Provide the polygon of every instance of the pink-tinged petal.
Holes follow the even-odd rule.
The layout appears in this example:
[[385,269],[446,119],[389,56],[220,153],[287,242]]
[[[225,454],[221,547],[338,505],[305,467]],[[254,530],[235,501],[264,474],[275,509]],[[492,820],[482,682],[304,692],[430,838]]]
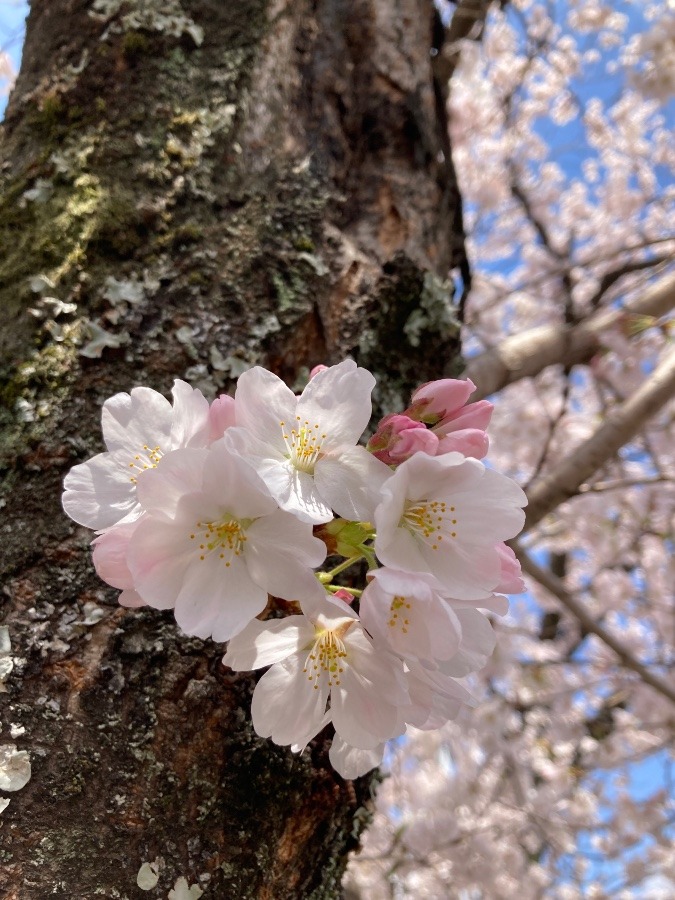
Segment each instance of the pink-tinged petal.
[[464,406],[475,389],[474,383],[469,379],[442,379],[423,384],[412,393],[412,405],[414,406],[422,402],[426,403],[426,411],[431,412],[444,416]]
[[496,548],[500,558],[501,566],[501,572],[500,581],[495,590],[502,593],[512,594],[523,593],[526,589],[524,581],[522,578],[520,563],[517,558],[514,551],[504,543],[499,543]]
[[318,492],[327,505],[345,519],[356,521],[372,521],[376,506],[380,503],[382,486],[391,475],[390,469],[361,446],[346,446],[335,449],[334,453],[321,458],[316,464],[314,480]]
[[358,615],[351,607],[336,595],[328,594],[323,587],[320,595],[300,599],[300,606],[305,616],[320,627],[337,628],[346,623],[351,619],[358,620]]
[[210,441],[213,442],[221,438],[228,429],[235,426],[236,422],[235,413],[235,403],[234,398],[224,394],[215,399],[211,404],[209,411],[209,431]]
[[307,567],[315,567],[321,565],[326,557],[326,544],[314,536],[311,525],[300,521],[294,516],[280,510],[276,510],[269,515],[254,522],[247,531],[250,542],[259,545],[262,553],[275,549],[295,559],[297,563]]
[[223,440],[225,444],[254,467],[257,474],[265,484],[271,495],[280,507],[296,516],[303,522],[317,524],[328,522],[333,518],[332,510],[320,497],[312,475],[297,470],[288,459],[280,454],[274,456],[274,448],[261,442],[239,427],[228,430]]
[[496,635],[487,617],[476,610],[468,609],[459,609],[457,614],[462,627],[462,641],[458,652],[451,658],[439,663],[439,668],[444,674],[455,677],[462,677],[483,668],[492,654],[496,643]]
[[346,640],[349,668],[370,684],[375,685],[378,697],[384,702],[396,707],[403,705],[408,700],[402,660],[380,647],[375,648],[362,627],[352,626],[347,633]]
[[383,700],[378,689],[381,682],[371,682],[352,666],[348,664],[341,676],[340,686],[333,686],[331,693],[331,704],[332,720],[337,732],[344,741],[360,749],[373,750],[382,742],[402,734],[405,728],[396,707]]
[[409,532],[402,528],[395,528],[385,544],[381,532],[381,528],[376,514],[377,536],[375,542],[375,549],[378,559],[385,565],[411,572],[426,572],[430,570],[421,546]]
[[408,683],[411,702],[403,714],[407,723],[423,730],[435,730],[456,717],[464,706],[476,706],[475,700],[464,687],[449,677],[437,671],[432,672],[417,665],[408,675]]
[[[251,537],[245,551],[245,561],[252,579],[272,595],[288,600],[296,600],[316,597],[325,592],[311,568],[304,566],[280,550],[273,549],[268,545],[257,545]],[[249,531],[253,530],[253,525]]]
[[283,437],[285,427],[292,427],[296,420],[296,398],[292,391],[274,374],[260,367],[255,367],[241,374],[238,380],[235,396],[237,425],[243,427],[253,435],[266,444],[270,444],[283,453],[285,449]]
[[525,516],[522,507],[527,504],[527,497],[519,486],[509,478],[489,469],[485,469],[479,487],[475,490],[458,492],[447,499],[456,506],[457,532],[460,540],[465,540],[476,544],[493,545],[516,536],[523,527]]
[[[421,577],[380,568],[361,596],[360,610],[361,620],[377,643],[380,639],[391,650],[404,658],[415,657],[420,659],[447,658],[453,655],[459,647],[461,635],[461,627],[454,613]],[[384,578],[378,577],[378,573],[385,573]]]
[[233,558],[228,568],[215,552],[202,559],[196,557],[186,569],[182,585],[175,604],[175,615],[177,623],[186,633],[202,638],[212,637],[217,642],[228,640],[239,632],[265,608],[268,599],[267,592],[253,582],[243,561],[239,558]]
[[498,557],[494,548],[463,544],[436,545],[440,549],[436,550],[429,543],[421,541],[419,545],[424,564],[420,571],[431,571],[443,586],[445,593],[459,600],[485,601],[491,596],[499,577],[500,567]]
[[207,449],[193,449],[179,449],[166,454],[155,469],[148,470],[138,480],[136,497],[144,510],[170,518],[175,517],[179,502],[186,493],[195,493],[201,490],[203,473],[208,453]]
[[453,432],[441,438],[438,445],[437,451],[437,455],[453,452],[457,452],[461,453],[465,456],[480,459],[484,458],[488,451],[489,447],[489,439],[485,432],[478,429],[466,429]]
[[323,684],[316,689],[303,670],[305,662],[304,655],[298,654],[272,666],[261,678],[254,691],[251,708],[252,721],[256,732],[263,737],[270,737],[275,743],[283,745],[296,745],[305,743],[320,730],[323,723],[328,694],[327,689]]
[[255,518],[268,515],[277,509],[277,505],[259,476],[250,463],[233,451],[224,439],[215,443],[209,448],[204,470],[203,487],[204,494],[220,505],[221,508],[237,518]]
[[102,413],[102,427],[104,439],[109,451],[124,450],[132,454],[137,453],[146,445],[153,447],[159,445],[163,453],[170,449],[169,440],[172,421],[172,408],[168,400],[161,394],[147,387],[136,387],[130,393],[118,393],[104,402]]
[[176,379],[172,390],[173,400],[173,410],[169,449],[173,449],[181,447],[206,447],[210,435],[209,404],[199,389],[194,389],[184,381]]
[[455,431],[467,429],[476,429],[484,431],[489,425],[494,408],[493,404],[486,399],[467,405],[451,414],[436,425],[433,429],[440,435],[445,435]]
[[472,492],[482,489],[482,480],[485,469],[484,465],[475,459],[468,459],[456,452],[434,457],[415,455],[400,466],[393,477],[398,478],[404,471],[408,486],[407,496],[413,499],[444,499],[453,497],[457,491]]
[[456,610],[469,608],[472,609],[480,608],[482,610],[486,610],[500,616],[504,616],[508,614],[509,608],[509,603],[508,598],[500,594],[493,594],[488,597],[475,601],[458,600],[457,598],[444,596],[444,601]]
[[181,588],[186,571],[194,557],[194,545],[186,531],[170,522],[146,515],[139,523],[128,551],[127,561],[136,589],[148,605],[158,609],[165,609],[173,607]]
[[127,451],[122,451],[114,454],[108,453],[99,454],[88,461],[72,468],[64,480],[64,492],[62,502],[65,512],[77,523],[96,530],[104,530],[114,525],[131,512],[137,504],[135,485],[130,474],[130,469],[126,467]]
[[278,663],[312,643],[314,634],[314,630],[304,616],[291,616],[281,619],[262,621],[254,619],[238,634],[230,640],[223,662],[235,671],[249,671]]
[[297,414],[302,422],[308,421],[311,425],[319,426],[321,432],[326,434],[324,449],[356,443],[367,426],[372,411],[371,395],[375,382],[373,375],[365,369],[357,367],[353,361],[348,359],[315,375],[304,389],[297,406]]
[[321,372],[326,371],[329,367],[324,364],[318,364],[311,369],[309,375],[310,379],[314,378],[318,374]]
[[123,591],[118,597],[118,601],[121,606],[129,608],[140,608],[147,605],[145,602],[136,591],[127,589]]
[[353,780],[364,775],[379,765],[383,759],[385,744],[383,743],[370,750],[363,750],[352,746],[344,742],[336,732],[328,754],[332,766],[341,777],[347,780]]
[[127,563],[127,554],[131,539],[140,519],[132,522],[115,526],[96,538],[92,543],[93,550],[92,557],[96,571],[100,578],[108,584],[116,588],[124,590],[133,588],[133,579]]

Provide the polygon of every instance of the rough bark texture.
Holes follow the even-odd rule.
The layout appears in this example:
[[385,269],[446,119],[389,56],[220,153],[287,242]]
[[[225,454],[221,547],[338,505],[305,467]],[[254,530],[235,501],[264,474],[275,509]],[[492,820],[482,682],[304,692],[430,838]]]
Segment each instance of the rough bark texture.
[[[3,126],[0,180],[0,430],[2,623],[9,627],[15,664],[0,698],[1,738],[31,753],[32,777],[0,817],[0,894],[7,899],[164,897],[181,874],[215,898],[337,898],[344,863],[367,820],[374,778],[346,784],[327,765],[328,736],[321,735],[301,758],[256,737],[248,721],[252,676],[233,675],[221,665],[223,647],[180,635],[170,613],[123,610],[90,568],[89,533],[68,521],[60,509],[61,478],[70,466],[101,450],[100,405],[107,396],[143,383],[167,393],[175,376],[185,378],[211,395],[231,388],[239,371],[258,362],[298,385],[309,366],[350,355],[388,381],[376,401],[401,406],[413,385],[437,376],[459,349],[447,272],[464,264],[459,201],[449,156],[441,86],[434,86],[431,63],[434,16],[432,0],[200,0],[133,2],[87,0],[32,0],[23,66]],[[135,886],[141,862],[160,860],[159,885],[146,893]],[[98,326],[111,336],[99,357],[92,338]],[[10,724],[25,726],[25,732],[11,741]]]

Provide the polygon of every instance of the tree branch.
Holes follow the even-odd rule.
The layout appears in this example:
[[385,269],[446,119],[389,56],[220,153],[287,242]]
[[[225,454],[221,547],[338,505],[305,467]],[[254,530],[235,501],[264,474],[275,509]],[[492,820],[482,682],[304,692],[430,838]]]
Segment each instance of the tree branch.
[[603,626],[597,620],[565,587],[562,581],[533,561],[530,556],[514,541],[511,545],[519,560],[523,571],[540,584],[560,602],[579,621],[586,632],[594,634],[616,654],[624,667],[638,674],[643,681],[675,705],[675,688],[657,675],[651,672],[638,660]]
[[583,443],[553,471],[539,480],[530,490],[524,530],[530,530],[546,515],[565,501],[578,493],[582,484],[599,470],[603,464],[613,457],[621,447],[639,433],[645,423],[669,400],[675,396],[675,349],[673,349],[631,397],[610,412],[605,421],[591,437]]
[[670,275],[654,283],[638,297],[619,308],[606,309],[593,315],[583,322],[574,326],[555,324],[538,327],[506,339],[497,347],[469,361],[464,374],[476,384],[477,390],[471,400],[483,398],[522,378],[533,377],[550,365],[559,364],[570,366],[587,362],[600,348],[600,334],[631,315],[659,318],[669,312],[675,304],[675,275]]

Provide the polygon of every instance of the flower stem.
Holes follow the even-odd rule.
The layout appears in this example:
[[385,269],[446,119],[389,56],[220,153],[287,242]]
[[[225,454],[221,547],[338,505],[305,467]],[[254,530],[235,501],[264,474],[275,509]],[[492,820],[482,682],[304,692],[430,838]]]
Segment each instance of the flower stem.
[[321,572],[316,574],[320,582],[325,585],[330,585],[334,577],[352,565],[359,561],[363,557],[360,555],[358,556],[354,556],[346,559],[329,572]]
[[342,590],[346,591],[351,594],[356,598],[360,598],[363,592],[362,590],[341,585],[327,585],[326,590],[334,593]]

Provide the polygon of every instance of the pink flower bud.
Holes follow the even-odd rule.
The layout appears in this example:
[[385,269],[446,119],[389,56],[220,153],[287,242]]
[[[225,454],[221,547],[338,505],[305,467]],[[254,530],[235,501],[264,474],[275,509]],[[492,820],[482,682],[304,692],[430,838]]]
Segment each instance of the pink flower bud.
[[443,379],[426,383],[413,391],[411,407],[405,412],[413,418],[418,419],[434,426],[444,419],[460,410],[467,402],[470,395],[475,389],[474,383],[469,379],[464,380],[454,379]]
[[310,372],[310,380],[315,377],[319,373],[327,370],[328,366],[320,364],[313,367]]
[[[439,446],[436,455],[457,451],[468,457],[482,459],[487,453],[489,446],[489,440],[485,431],[475,428],[466,428],[440,437]],[[438,430],[434,428],[433,432],[438,434]]]
[[422,452],[432,456],[436,455],[439,444],[438,437],[421,422],[412,419],[405,415],[388,415],[381,421],[376,432],[367,444],[368,448],[376,458],[389,465],[396,465],[404,461],[417,452]]
[[498,554],[500,558],[501,568],[500,582],[495,589],[496,592],[512,594],[523,593],[526,589],[525,584],[521,576],[521,566],[512,549],[504,543],[499,543],[496,548]]
[[333,597],[338,598],[342,600],[348,604],[352,604],[355,596],[345,589],[340,589],[333,594]]
[[[427,424],[441,440],[438,454],[457,450],[465,455],[481,459],[487,453],[488,445],[486,436],[480,437],[479,432],[484,432],[490,421],[494,405],[486,400],[467,404],[468,397],[475,390],[475,386],[471,380],[443,379],[425,384],[413,393],[411,406],[403,413],[411,418]],[[452,434],[453,440],[446,440]]]
[[209,407],[209,418],[210,440],[212,442],[222,437],[226,429],[235,425],[235,403],[234,398],[224,394],[214,400]]

